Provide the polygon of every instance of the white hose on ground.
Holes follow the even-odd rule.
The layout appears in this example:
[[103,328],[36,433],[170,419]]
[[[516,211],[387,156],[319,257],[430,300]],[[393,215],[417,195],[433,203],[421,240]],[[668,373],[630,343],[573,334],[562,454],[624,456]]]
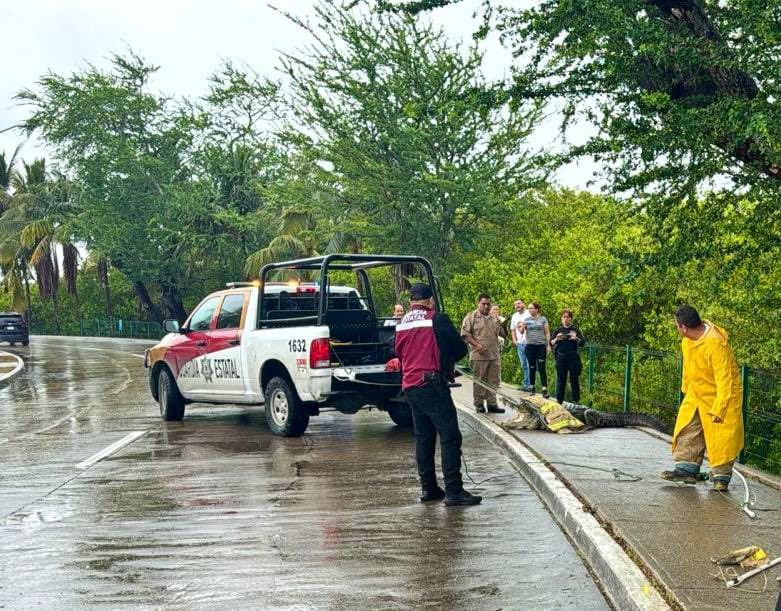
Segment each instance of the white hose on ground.
[[756,513],[752,509],[754,504],[750,488],[747,480],[737,469],[733,469],[733,472],[740,478],[745,490],[745,496],[743,504],[741,506],[742,511],[748,515],[751,519],[756,519]]

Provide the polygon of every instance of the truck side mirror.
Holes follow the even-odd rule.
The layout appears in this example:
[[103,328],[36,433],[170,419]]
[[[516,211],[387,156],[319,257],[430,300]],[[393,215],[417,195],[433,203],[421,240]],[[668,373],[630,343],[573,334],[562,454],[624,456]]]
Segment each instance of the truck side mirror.
[[180,326],[178,321],[173,319],[167,319],[163,321],[163,326],[164,330],[168,333],[180,333]]

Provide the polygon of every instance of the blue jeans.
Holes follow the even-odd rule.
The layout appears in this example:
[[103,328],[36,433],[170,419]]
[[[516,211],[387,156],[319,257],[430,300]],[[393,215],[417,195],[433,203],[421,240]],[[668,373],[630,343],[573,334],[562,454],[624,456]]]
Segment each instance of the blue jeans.
[[525,353],[525,344],[518,343],[516,346],[518,356],[523,372],[523,386],[530,387],[530,374],[529,365],[527,357]]

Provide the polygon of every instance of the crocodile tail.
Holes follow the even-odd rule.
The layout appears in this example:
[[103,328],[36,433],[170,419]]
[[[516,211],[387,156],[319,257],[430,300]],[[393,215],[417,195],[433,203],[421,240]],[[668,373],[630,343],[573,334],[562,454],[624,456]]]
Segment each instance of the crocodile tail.
[[567,409],[573,416],[594,428],[612,428],[636,426],[648,427],[667,434],[671,433],[670,427],[665,423],[653,416],[647,414],[631,412],[605,412],[579,405],[570,404],[566,404]]

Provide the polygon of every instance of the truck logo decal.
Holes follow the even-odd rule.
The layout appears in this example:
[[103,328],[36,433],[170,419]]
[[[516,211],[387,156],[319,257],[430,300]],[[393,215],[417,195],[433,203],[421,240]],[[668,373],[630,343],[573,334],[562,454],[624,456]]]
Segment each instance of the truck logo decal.
[[201,372],[203,376],[205,381],[210,384],[213,382],[213,372],[211,364],[211,360],[204,356],[201,360]]

